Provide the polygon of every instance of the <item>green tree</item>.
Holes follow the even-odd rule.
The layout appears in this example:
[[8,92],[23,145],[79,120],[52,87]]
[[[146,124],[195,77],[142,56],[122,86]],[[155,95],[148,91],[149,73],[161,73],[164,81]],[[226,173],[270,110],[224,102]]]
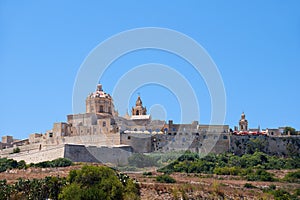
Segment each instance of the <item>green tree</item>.
[[117,173],[113,170],[107,167],[103,166],[98,167],[94,166],[85,166],[79,170],[75,170],[71,171],[68,177],[69,184],[63,189],[59,196],[59,199],[69,200],[78,199],[94,200],[99,199],[106,199],[110,200],[114,199],[121,200],[128,196],[132,199],[139,199],[138,190],[131,180],[126,181],[126,183],[122,184]]
[[284,129],[283,133],[286,135],[288,135],[289,132],[290,134],[291,135],[296,135],[297,134],[296,129],[292,127],[286,126]]

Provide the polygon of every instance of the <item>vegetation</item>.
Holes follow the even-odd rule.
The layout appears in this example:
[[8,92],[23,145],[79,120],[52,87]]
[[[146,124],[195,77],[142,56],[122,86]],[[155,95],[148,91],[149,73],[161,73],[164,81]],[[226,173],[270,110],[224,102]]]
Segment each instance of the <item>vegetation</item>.
[[217,154],[210,154],[200,159],[198,154],[187,151],[187,152],[172,163],[164,167],[159,170],[160,172],[169,173],[175,172],[194,173],[216,174],[219,175],[230,175],[241,176],[250,181],[274,181],[273,174],[267,172],[266,170],[277,169],[296,169],[300,168],[300,160],[299,156],[292,158],[285,158],[273,156],[270,156],[264,153],[257,151],[252,154],[246,154],[242,156],[238,156],[228,153],[216,155]]
[[58,196],[62,189],[66,184],[66,182],[65,178],[53,177],[47,177],[43,179],[32,179],[34,180],[19,179],[16,183],[11,185],[7,184],[6,180],[0,180],[0,198],[1,200],[12,199],[27,199],[31,200],[50,199],[57,200]]
[[176,180],[170,176],[166,174],[162,175],[156,177],[156,181],[162,183],[176,183]]
[[20,153],[20,148],[18,147],[13,149],[13,154],[16,153]]
[[284,128],[283,134],[288,135],[290,132],[290,135],[297,135],[296,129],[292,127],[287,126],[287,127]]
[[273,176],[274,176],[274,175],[262,169],[259,169],[257,170],[253,173],[248,174],[246,177],[248,181],[264,181],[271,182],[275,180]]
[[61,167],[65,167],[70,166],[74,163],[72,161],[66,158],[60,158],[50,161],[46,161],[34,164],[32,163],[31,162],[30,167],[46,168]]
[[71,199],[86,199],[90,200],[97,199],[101,199],[138,200],[140,195],[139,190],[139,185],[136,183],[125,174],[118,174],[113,170],[104,166],[99,167],[93,166],[85,166],[78,170],[74,170],[70,172],[68,178],[52,177],[47,177],[43,179],[36,179],[30,180],[24,179],[20,179],[15,183],[11,185],[7,184],[6,180],[0,180],[0,200],[13,199],[26,199],[30,200],[51,199],[55,200],[62,199],[66,200]]
[[158,166],[158,163],[156,159],[152,157],[142,154],[138,153],[137,153],[134,154],[130,157],[128,159],[129,165],[132,166],[139,168],[149,167]]
[[69,184],[64,188],[59,196],[59,199],[69,200],[78,199],[87,199],[91,200],[95,199],[139,199],[139,189],[137,184],[127,176],[123,174],[119,175],[113,170],[107,167],[103,166],[98,167],[94,166],[85,166],[79,170],[75,170],[71,171],[67,179]]
[[250,183],[246,183],[244,186],[244,187],[249,189],[256,188],[255,186]]
[[[65,167],[70,166],[74,163],[70,160],[65,158],[59,158],[51,161],[47,161],[34,164],[32,163],[28,166],[33,167],[38,167],[42,168],[51,167]],[[2,158],[0,160],[0,173],[5,171],[9,169],[24,169],[28,167],[25,162],[25,161],[22,160],[18,162],[12,159]]]
[[289,172],[283,179],[284,181],[294,183],[299,183],[300,185],[300,170],[299,170],[295,172]]
[[26,168],[26,163],[24,161],[20,161],[18,162],[12,159],[2,158],[0,160],[0,173],[5,171],[9,169],[21,169]]
[[153,175],[152,172],[143,172],[143,176],[152,176]]

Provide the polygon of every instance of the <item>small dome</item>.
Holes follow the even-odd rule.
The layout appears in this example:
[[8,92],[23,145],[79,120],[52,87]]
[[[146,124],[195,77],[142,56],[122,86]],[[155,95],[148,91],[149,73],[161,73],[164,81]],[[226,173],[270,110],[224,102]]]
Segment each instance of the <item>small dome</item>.
[[245,116],[244,111],[241,115],[241,118],[244,119],[245,119]]

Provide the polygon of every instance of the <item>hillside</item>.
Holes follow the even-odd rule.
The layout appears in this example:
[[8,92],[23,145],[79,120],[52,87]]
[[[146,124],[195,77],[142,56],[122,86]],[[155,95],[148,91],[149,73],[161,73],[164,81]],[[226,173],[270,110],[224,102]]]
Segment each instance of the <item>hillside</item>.
[[[229,199],[274,199],[273,195],[272,195],[263,191],[276,185],[276,189],[283,189],[291,192],[300,187],[300,184],[294,183],[288,183],[276,181],[274,182],[264,182],[240,180],[241,177],[224,175],[222,176],[218,175],[196,174],[176,173],[170,174],[177,182],[173,184],[161,183],[156,182],[156,177],[162,173],[152,172],[152,175],[143,175],[143,173],[126,173],[132,178],[136,179],[140,183],[141,199],[149,199],[153,200],[158,199],[220,199],[224,198]],[[81,169],[82,163],[74,166],[53,168],[38,168],[18,169],[8,170],[5,172],[0,173],[0,179],[6,179],[10,183],[16,182],[18,178],[29,179],[41,179],[47,176],[53,176],[66,177],[72,169]],[[269,170],[278,178],[282,178],[289,172],[294,170]],[[248,186],[253,186],[256,188],[246,188],[245,186],[248,182]]]

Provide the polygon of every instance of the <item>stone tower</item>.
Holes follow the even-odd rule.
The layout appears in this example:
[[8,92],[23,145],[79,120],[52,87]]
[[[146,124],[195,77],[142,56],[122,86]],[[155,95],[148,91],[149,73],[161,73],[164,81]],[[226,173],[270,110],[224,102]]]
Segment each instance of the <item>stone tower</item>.
[[132,116],[139,115],[147,115],[147,112],[146,107],[143,107],[141,98],[140,97],[139,95],[136,101],[136,106],[134,107],[132,107]]
[[242,131],[247,131],[248,129],[248,121],[246,120],[244,112],[241,114],[241,118],[239,122],[239,130]]
[[102,86],[103,85],[99,84],[98,83],[96,91],[90,94],[86,99],[86,113],[92,113],[110,116],[113,116],[114,114],[114,106],[113,101],[111,96],[103,91]]

